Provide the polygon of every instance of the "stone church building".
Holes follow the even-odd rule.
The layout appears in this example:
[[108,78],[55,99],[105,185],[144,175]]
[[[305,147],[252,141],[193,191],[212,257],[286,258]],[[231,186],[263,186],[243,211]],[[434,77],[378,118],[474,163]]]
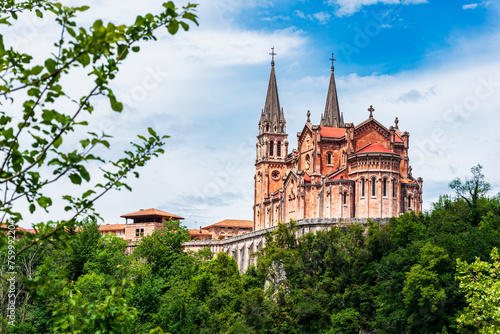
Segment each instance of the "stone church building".
[[319,125],[312,124],[310,120],[310,111],[307,112],[307,120],[301,132],[297,133],[298,147],[290,152],[284,110],[280,106],[273,58],[269,83],[265,104],[258,125],[259,133],[257,137],[254,192],[254,231],[274,226],[281,222],[287,222],[292,219],[327,218],[349,219],[354,218],[389,218],[408,211],[421,212],[423,178],[415,179],[412,175],[408,154],[410,133],[399,130],[397,117],[393,126],[386,127],[373,117],[374,108],[370,105],[368,118],[359,124],[345,123],[338,102],[334,72],[333,59],[325,109]]

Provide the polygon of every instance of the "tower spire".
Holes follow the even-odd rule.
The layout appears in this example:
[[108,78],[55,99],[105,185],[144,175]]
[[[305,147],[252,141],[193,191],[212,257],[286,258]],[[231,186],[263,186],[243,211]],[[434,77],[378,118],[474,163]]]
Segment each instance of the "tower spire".
[[280,107],[278,92],[275,73],[274,66],[274,57],[276,54],[273,46],[271,54],[272,58],[271,67],[271,71],[267,93],[266,98],[264,110],[261,116],[260,124],[262,131],[260,132],[280,133],[284,133],[284,129],[286,122],[284,116],[283,111]]
[[332,57],[328,60],[332,60],[331,74],[324,114],[322,116],[321,122],[321,126],[334,127],[344,127],[343,117],[341,118],[340,114],[335,80],[334,71],[334,61],[336,60],[332,52]]

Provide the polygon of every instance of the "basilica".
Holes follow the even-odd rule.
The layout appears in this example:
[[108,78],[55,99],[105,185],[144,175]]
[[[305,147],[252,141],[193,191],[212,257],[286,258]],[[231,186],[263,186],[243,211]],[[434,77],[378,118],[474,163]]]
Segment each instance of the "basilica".
[[319,125],[312,124],[310,120],[310,111],[307,112],[307,120],[301,132],[297,133],[297,148],[290,151],[284,110],[280,106],[275,72],[274,53],[265,105],[260,116],[257,135],[254,192],[254,231],[271,227],[283,222],[312,218],[336,218],[340,220],[356,218],[389,218],[410,211],[421,212],[423,178],[413,178],[408,155],[410,133],[401,131],[398,126],[398,117],[392,126],[386,127],[373,117],[374,108],[370,105],[368,118],[359,124],[346,123],[339,107],[334,73],[333,56],[330,79],[324,112]]

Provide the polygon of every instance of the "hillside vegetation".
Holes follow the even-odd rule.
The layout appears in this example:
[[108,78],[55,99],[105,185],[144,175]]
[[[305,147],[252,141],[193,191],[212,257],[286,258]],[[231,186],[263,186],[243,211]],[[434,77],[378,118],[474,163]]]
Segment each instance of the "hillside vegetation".
[[[101,237],[95,222],[83,222],[83,232],[75,233],[68,247],[42,243],[24,253],[18,261],[18,273],[27,277],[20,286],[17,309],[19,322],[15,327],[7,326],[5,295],[8,283],[4,281],[1,292],[3,329],[11,333],[97,333],[155,333],[343,333],[498,333],[500,324],[500,264],[496,247],[500,247],[500,196],[487,197],[489,187],[477,166],[470,180],[454,180],[450,185],[457,193],[456,197],[442,196],[429,212],[419,214],[407,213],[383,225],[372,223],[367,227],[355,224],[342,228],[336,228],[295,238],[295,223],[281,224],[275,232],[268,234],[266,247],[261,250],[256,266],[251,266],[246,273],[240,275],[235,260],[222,253],[214,257],[206,250],[192,255],[183,251],[182,243],[190,238],[186,229],[171,221],[166,229],[144,239],[131,255],[125,254],[126,242],[114,236]],[[23,247],[22,239],[15,247]]]

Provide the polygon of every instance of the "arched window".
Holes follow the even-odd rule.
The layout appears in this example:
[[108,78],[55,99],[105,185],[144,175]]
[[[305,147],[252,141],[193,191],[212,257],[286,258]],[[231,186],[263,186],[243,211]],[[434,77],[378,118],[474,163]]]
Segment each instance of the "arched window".
[[327,164],[330,165],[332,164],[332,153],[328,152],[330,153],[327,153]]
[[277,156],[280,157],[281,157],[281,141],[278,141],[277,144]]
[[396,197],[396,191],[395,193],[396,184],[395,180],[392,180],[392,196],[395,197]]
[[383,196],[386,197],[387,195],[387,180],[385,177],[383,180]]
[[270,126],[268,123],[266,126],[266,131],[269,131],[270,127]]
[[344,192],[343,195],[343,204],[346,205],[347,203],[347,192]]
[[311,159],[309,154],[307,154],[305,160],[305,166],[306,170],[309,170],[310,166],[310,159]]
[[408,209],[411,210],[411,195],[409,195],[408,198]]
[[364,177],[361,181],[361,196],[364,197],[365,195],[365,181]]
[[372,196],[375,197],[376,195],[376,180],[374,176],[372,179]]
[[270,141],[270,156],[273,156],[274,154],[274,141]]

